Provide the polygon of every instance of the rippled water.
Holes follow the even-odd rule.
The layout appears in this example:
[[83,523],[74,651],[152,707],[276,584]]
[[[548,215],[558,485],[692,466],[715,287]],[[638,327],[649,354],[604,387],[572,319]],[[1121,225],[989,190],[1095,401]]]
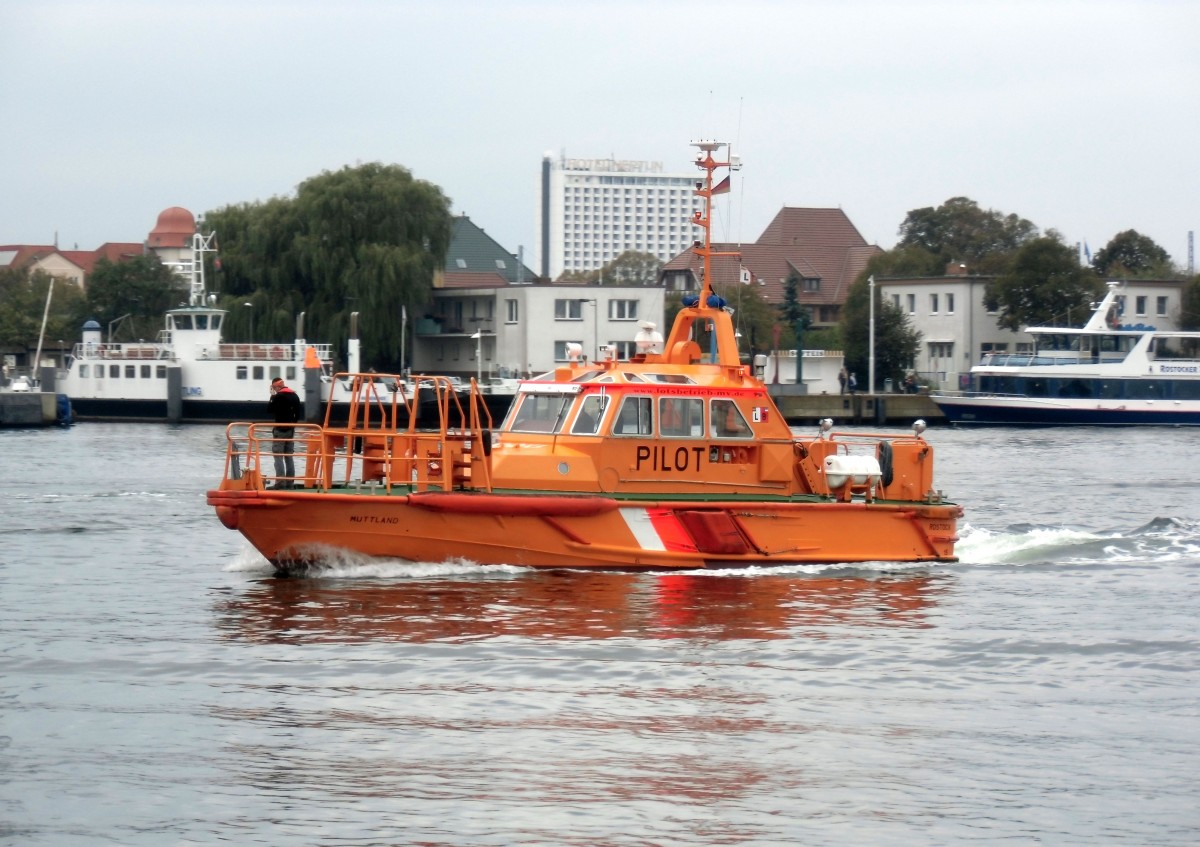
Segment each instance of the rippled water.
[[1195,433],[1183,430],[931,430],[943,490],[967,508],[959,564],[932,566],[811,567],[716,574],[627,575],[344,560],[318,580],[274,580],[262,559],[212,517],[202,494],[221,472],[221,428],[84,424],[67,431],[0,432],[4,513],[0,533],[0,845],[190,844],[361,845],[1196,844],[1200,839],[1200,632],[1200,520]]

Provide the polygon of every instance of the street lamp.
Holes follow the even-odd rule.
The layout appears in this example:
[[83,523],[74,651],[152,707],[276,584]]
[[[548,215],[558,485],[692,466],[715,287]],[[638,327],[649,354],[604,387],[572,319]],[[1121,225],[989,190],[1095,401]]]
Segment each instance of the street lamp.
[[249,321],[250,332],[249,335],[249,340],[252,344],[254,341],[253,308],[253,303],[246,301],[242,305],[251,309]]
[[477,365],[477,384],[481,386],[482,382],[482,341],[483,333],[482,329],[479,329],[470,337],[477,341],[477,349],[476,353]]
[[598,361],[600,357],[599,352],[598,323],[598,299],[580,299],[580,303],[590,304],[594,307],[593,316],[593,330],[594,354],[591,361]]

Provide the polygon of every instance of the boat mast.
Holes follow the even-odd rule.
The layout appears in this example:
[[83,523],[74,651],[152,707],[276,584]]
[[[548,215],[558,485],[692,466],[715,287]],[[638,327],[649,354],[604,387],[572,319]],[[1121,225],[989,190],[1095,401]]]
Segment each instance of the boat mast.
[[702,260],[701,306],[709,305],[711,296],[715,293],[712,287],[712,256],[738,256],[737,252],[713,252],[711,236],[712,200],[714,193],[722,193],[729,189],[728,178],[714,190],[713,182],[715,170],[724,167],[733,170],[740,168],[740,161],[730,153],[727,161],[718,161],[713,155],[729,145],[724,142],[700,140],[691,143],[700,150],[695,160],[698,167],[705,171],[704,181],[697,188],[695,193],[704,198],[704,210],[695,212],[692,219],[693,224],[702,228],[704,232],[702,243],[694,244],[692,249]]
[[190,280],[189,305],[193,307],[204,306],[205,302],[206,289],[204,271],[204,252],[216,252],[215,242],[216,232],[212,231],[207,237],[196,231],[193,236],[191,267],[189,272]]

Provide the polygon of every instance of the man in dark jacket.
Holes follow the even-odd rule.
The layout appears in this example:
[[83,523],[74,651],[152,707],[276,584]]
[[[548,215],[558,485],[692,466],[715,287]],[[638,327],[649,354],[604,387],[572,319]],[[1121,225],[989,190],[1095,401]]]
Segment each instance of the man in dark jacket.
[[268,404],[268,410],[277,426],[272,428],[274,463],[277,488],[290,488],[295,484],[294,449],[294,424],[300,421],[302,414],[302,404],[297,394],[287,386],[283,379],[277,377],[272,382],[270,387],[271,397]]

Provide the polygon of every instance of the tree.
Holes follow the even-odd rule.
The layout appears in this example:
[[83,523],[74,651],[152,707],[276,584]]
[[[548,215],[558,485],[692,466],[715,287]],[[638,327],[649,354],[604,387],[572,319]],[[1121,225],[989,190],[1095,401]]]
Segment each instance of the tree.
[[1200,329],[1200,275],[1196,275],[1182,289],[1182,299],[1179,324],[1182,330],[1193,331]]
[[1150,238],[1130,229],[1116,235],[1092,259],[1092,266],[1098,275],[1107,278],[1169,278],[1175,274],[1170,255]]
[[1047,324],[1077,318],[1085,318],[1089,313],[1088,304],[1102,296],[1104,285],[1089,268],[1080,267],[1075,250],[1062,243],[1057,234],[1052,231],[1048,235],[1029,242],[1018,251],[1008,272],[991,281],[985,290],[984,301],[987,309],[1001,312],[997,322],[999,326],[1018,331],[1024,326]]
[[745,351],[752,362],[754,355],[768,351],[772,342],[772,331],[778,320],[778,311],[773,305],[764,300],[755,286],[738,284],[727,289],[723,294],[728,304],[734,311],[734,328],[741,336],[739,347]]
[[[919,350],[922,335],[911,326],[907,314],[892,303],[883,299],[878,287],[875,291],[875,366],[876,386],[868,386],[868,390],[878,390],[884,379],[901,380],[906,370],[910,368]],[[865,385],[870,368],[870,295],[869,274],[863,272],[850,288],[842,311],[841,332],[847,370],[860,376],[859,385]]]
[[1038,234],[1038,228],[1031,222],[1012,214],[1006,215],[994,210],[982,210],[975,201],[965,197],[953,197],[938,207],[927,207],[910,211],[899,229],[899,248],[920,247],[929,257],[929,264],[922,275],[940,275],[951,261],[965,261],[978,273],[993,273],[1004,269],[1015,251]]
[[187,280],[161,262],[157,255],[150,253],[114,262],[104,258],[100,259],[89,276],[86,297],[88,316],[100,323],[102,327],[128,315],[128,322],[121,327],[124,340],[153,339],[163,327],[164,313],[169,309],[187,302]]
[[[221,252],[221,271],[216,283],[223,287],[222,305],[231,310],[233,331],[245,331],[252,320],[259,341],[290,340],[297,313],[306,313],[305,335],[328,340],[341,349],[349,335],[350,312],[358,312],[363,352],[380,369],[397,369],[402,358],[399,331],[402,305],[415,314],[428,300],[435,273],[443,267],[453,228],[449,200],[437,186],[415,178],[402,166],[371,163],[318,175],[300,184],[295,199],[275,198],[265,203],[223,208],[205,215],[209,225],[217,229]],[[236,308],[242,302],[251,302],[252,309]]]
[[[35,350],[42,330],[42,321],[52,277],[41,270],[31,271],[26,268],[0,268],[0,347]],[[82,322],[83,296],[74,284],[58,279],[54,285],[45,331],[46,342],[63,340],[66,344],[78,339]]]

